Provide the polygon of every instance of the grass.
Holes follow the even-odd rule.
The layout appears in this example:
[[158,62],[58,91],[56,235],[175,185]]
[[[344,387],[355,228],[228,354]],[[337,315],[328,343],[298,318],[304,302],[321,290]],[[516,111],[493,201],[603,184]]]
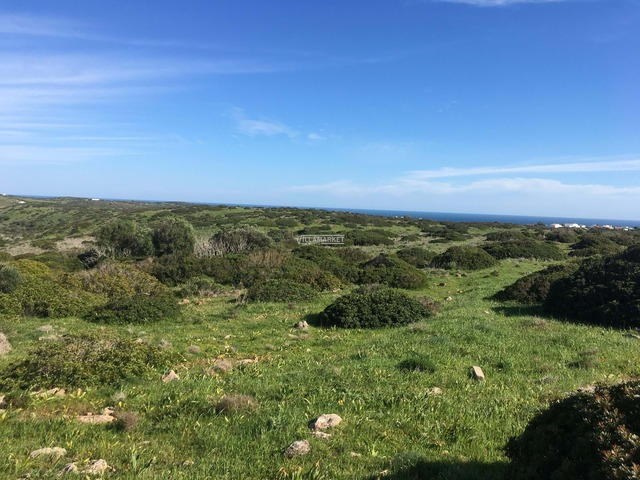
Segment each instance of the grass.
[[[324,294],[317,302],[299,302],[292,308],[284,304],[250,304],[238,307],[227,297],[215,298],[202,305],[187,305],[183,322],[107,328],[156,344],[166,339],[181,356],[173,368],[182,380],[166,384],[159,380],[135,380],[90,389],[62,398],[27,398],[21,408],[10,408],[0,415],[0,478],[54,478],[65,463],[104,459],[117,470],[104,477],[130,479],[266,478],[299,478],[307,471],[309,478],[375,478],[386,472],[385,478],[495,479],[502,475],[506,461],[502,448],[510,436],[519,434],[533,414],[548,402],[580,386],[598,382],[613,383],[640,375],[637,339],[623,336],[623,332],[544,319],[536,312],[494,302],[486,298],[528,271],[544,268],[545,263],[506,260],[496,268],[459,277],[453,272],[431,277],[428,287],[414,295],[427,295],[443,303],[439,314],[421,323],[395,329],[373,330],[342,330],[314,327],[311,319],[339,294]],[[1,319],[0,325],[14,349],[0,360],[0,368],[23,355],[44,333],[37,329],[46,323],[53,325],[54,333],[92,331],[103,327],[75,319]],[[134,428],[78,424],[72,416],[89,411],[98,412],[109,406],[135,420]],[[344,420],[327,440],[313,437],[307,424],[322,413],[338,413]],[[255,408],[239,409],[232,414],[215,406],[222,398],[245,395],[255,400]],[[58,445],[70,452],[62,460],[29,459],[30,451]],[[306,438],[311,444],[311,454],[289,460],[282,455],[289,443]],[[213,365],[222,358],[235,364],[233,370],[211,374]],[[310,321],[309,336],[299,336],[292,326],[303,318]],[[487,379],[481,383],[468,375],[472,364],[481,366]],[[441,395],[430,394],[431,386],[443,389]],[[258,360],[242,365],[242,359]]]

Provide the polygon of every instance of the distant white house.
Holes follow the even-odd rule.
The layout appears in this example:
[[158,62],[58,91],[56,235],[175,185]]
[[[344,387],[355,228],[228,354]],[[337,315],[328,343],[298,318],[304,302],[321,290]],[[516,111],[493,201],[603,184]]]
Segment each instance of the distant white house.
[[554,223],[550,225],[550,227],[555,229],[558,228],[562,228],[563,226],[563,225],[556,223]]
[[100,199],[98,198],[93,198],[90,200],[95,201],[100,201]]

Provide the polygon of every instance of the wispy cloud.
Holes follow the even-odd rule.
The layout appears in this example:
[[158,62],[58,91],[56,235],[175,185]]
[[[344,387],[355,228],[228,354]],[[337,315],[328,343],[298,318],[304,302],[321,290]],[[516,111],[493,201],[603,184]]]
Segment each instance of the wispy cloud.
[[583,173],[640,171],[640,159],[613,159],[601,161],[586,161],[555,164],[529,165],[497,167],[453,168],[448,167],[432,170],[420,170],[408,172],[405,178],[414,179],[425,179],[478,176],[483,175],[498,175],[518,173]]
[[503,7],[518,4],[537,4],[556,3],[569,1],[573,0],[427,0],[433,3],[450,3],[465,4],[480,7]]
[[237,132],[243,135],[252,137],[259,136],[273,136],[284,135],[290,138],[296,137],[299,133],[294,129],[284,124],[279,121],[262,117],[256,119],[247,117],[243,110],[237,108],[232,111],[232,117],[235,123],[235,128]]

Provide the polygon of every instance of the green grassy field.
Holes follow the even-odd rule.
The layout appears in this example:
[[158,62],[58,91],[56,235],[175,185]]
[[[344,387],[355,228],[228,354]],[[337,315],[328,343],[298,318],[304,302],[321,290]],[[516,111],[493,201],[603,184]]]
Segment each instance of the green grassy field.
[[[140,325],[102,325],[75,318],[35,318],[0,315],[0,330],[10,340],[12,351],[0,357],[0,371],[27,355],[31,348],[68,333],[113,332],[168,349],[174,356],[171,366],[181,380],[164,384],[161,369],[146,377],[68,392],[63,396],[0,391],[6,397],[0,409],[0,478],[58,478],[64,466],[72,461],[81,469],[100,458],[113,468],[102,475],[106,478],[139,479],[432,479],[485,480],[503,478],[508,463],[502,448],[511,436],[519,435],[536,412],[575,389],[597,383],[611,384],[640,377],[639,339],[625,331],[569,323],[546,318],[539,308],[494,301],[491,296],[527,273],[545,268],[550,262],[506,258],[495,267],[473,272],[426,269],[427,285],[409,295],[429,297],[441,303],[439,314],[399,329],[344,330],[319,326],[315,316],[336,298],[353,288],[321,293],[317,301],[292,303],[238,303],[239,289],[227,288],[228,294],[210,298],[191,298],[179,320]],[[359,247],[371,256],[409,246],[423,246],[438,254],[453,245],[481,245],[487,232],[506,228],[498,225],[472,224],[464,235],[445,241],[421,232],[429,223],[292,209],[264,209],[125,202],[92,202],[76,199],[30,199],[19,205],[10,197],[0,197],[0,262],[14,259],[10,254],[48,262],[54,270],[81,269],[75,255],[89,244],[96,229],[111,218],[132,218],[151,225],[173,215],[187,219],[205,238],[222,225],[251,225],[267,233],[287,227],[292,232],[305,228],[333,231],[384,229],[394,234],[394,245]],[[330,438],[315,437],[308,424],[323,413],[338,413],[344,422],[328,431]],[[101,412],[107,407],[129,420],[117,424],[93,425],[79,423],[77,416]],[[219,412],[215,407],[225,395],[252,396],[253,408]],[[308,439],[311,452],[289,460],[283,453],[289,444]],[[30,458],[30,453],[45,446],[66,448],[66,456]],[[480,366],[487,377],[482,382],[471,377],[471,366]],[[301,319],[311,324],[306,333],[292,328]],[[568,245],[555,243],[566,253]]]
[[[313,326],[312,318],[337,294],[328,294],[316,303],[291,305],[259,304],[238,307],[225,296],[200,305],[189,305],[181,323],[162,323],[151,326],[111,327],[154,344],[166,339],[183,358],[174,367],[181,381],[164,384],[159,377],[88,390],[61,398],[33,398],[22,408],[6,410],[0,418],[2,426],[0,474],[3,478],[55,478],[64,464],[104,458],[116,471],[105,475],[114,478],[298,478],[300,470],[311,478],[405,478],[480,479],[499,478],[506,461],[501,449],[509,437],[520,433],[533,414],[547,403],[578,387],[599,382],[611,383],[639,376],[638,340],[617,331],[545,320],[535,312],[498,304],[485,298],[520,276],[522,271],[540,268],[542,264],[503,261],[496,275],[479,272],[463,277],[434,278],[426,292],[438,300],[451,296],[437,316],[414,325],[397,329],[344,331]],[[2,364],[20,355],[46,333],[37,330],[45,324],[53,326],[53,334],[104,328],[75,319],[3,319],[0,323],[15,348]],[[136,427],[121,432],[107,425],[79,425],[74,415],[101,411],[106,407],[137,414],[140,421]],[[232,414],[216,413],[214,405],[225,394],[252,395],[259,406],[254,410]],[[307,424],[322,413],[337,413],[344,419],[327,440],[313,437]],[[289,461],[282,453],[293,440],[309,439],[312,453]],[[58,460],[30,459],[28,454],[39,447],[66,447],[68,455]],[[232,371],[211,375],[210,369],[219,359],[254,359],[255,363],[236,365]],[[401,362],[418,358],[428,366],[422,371],[406,371]],[[296,321],[307,318],[312,324],[306,337],[291,328]],[[481,365],[487,378],[482,383],[469,377],[470,366]],[[429,393],[433,386],[442,389],[441,395]]]

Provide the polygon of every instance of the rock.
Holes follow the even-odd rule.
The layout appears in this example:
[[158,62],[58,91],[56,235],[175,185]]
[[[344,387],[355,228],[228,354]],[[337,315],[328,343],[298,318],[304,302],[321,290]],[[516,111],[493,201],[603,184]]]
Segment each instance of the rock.
[[335,414],[323,414],[311,423],[311,428],[314,430],[324,430],[335,426],[341,423],[343,419],[339,415]]
[[104,459],[100,459],[90,463],[86,468],[82,470],[82,473],[93,475],[99,475],[104,473],[108,471],[115,471],[114,467],[110,467]]
[[255,359],[240,359],[242,360],[238,360],[237,363],[239,365],[244,365],[253,364],[257,362],[259,360]]
[[195,345],[192,345],[188,347],[188,352],[193,354],[197,354],[201,352],[201,348],[199,346]]
[[41,456],[46,456],[59,458],[66,455],[68,451],[64,448],[58,447],[54,447],[50,448],[48,447],[46,448],[42,448],[35,450],[30,453],[30,459],[34,459]]
[[168,373],[162,376],[162,382],[167,383],[180,380],[180,377],[176,374],[174,370],[170,370]]
[[4,403],[5,395],[0,395],[0,408],[3,408],[4,407]]
[[298,321],[294,326],[295,329],[303,330],[307,330],[309,327],[308,323],[305,321]]
[[172,343],[165,339],[161,339],[158,343],[158,346],[163,349],[169,349],[173,348]]
[[331,437],[333,435],[320,431],[313,431],[312,434],[314,437],[322,439],[327,439]]
[[230,372],[233,368],[233,364],[230,362],[226,360],[219,360],[214,363],[213,367],[213,371],[217,373],[226,372]]
[[85,424],[91,424],[98,425],[110,423],[114,421],[115,417],[110,414],[101,414],[95,415],[89,412],[88,414],[76,417],[78,421]]
[[233,335],[229,335],[231,334],[224,336],[224,339],[227,340],[233,338]]
[[362,454],[352,451],[351,453],[350,451],[350,456],[355,458],[356,457],[361,457],[362,455]]
[[442,390],[438,387],[432,387],[428,390],[428,394],[433,395],[440,395],[442,394]]
[[454,299],[450,296],[446,296],[448,297],[445,297],[444,301],[446,302],[450,302]]
[[195,462],[192,460],[185,460],[181,465],[186,467],[194,465]]
[[78,466],[74,463],[68,463],[62,468],[58,474],[58,476],[61,476],[67,474],[80,474]]
[[285,452],[285,456],[290,459],[295,457],[304,455],[310,453],[310,446],[308,440],[302,440],[294,442],[288,446]]
[[135,343],[140,344],[144,343],[144,340],[141,338],[139,337],[134,340]]
[[479,366],[472,366],[471,371],[471,373],[474,379],[479,380],[484,380],[485,378],[484,374],[482,370]]

